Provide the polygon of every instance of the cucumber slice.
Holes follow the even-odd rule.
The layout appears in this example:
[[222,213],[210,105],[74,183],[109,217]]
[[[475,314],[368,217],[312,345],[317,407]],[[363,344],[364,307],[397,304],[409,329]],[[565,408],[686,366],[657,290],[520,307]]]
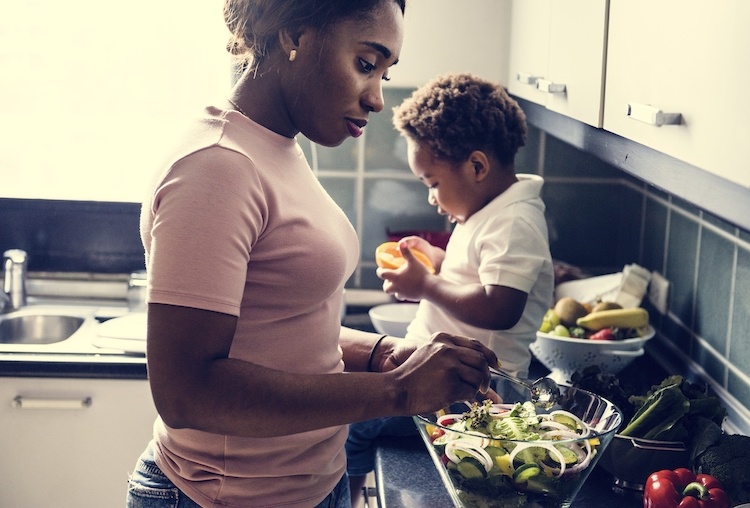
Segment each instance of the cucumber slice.
[[557,413],[552,416],[552,420],[565,426],[571,430],[576,431],[578,427],[576,420],[569,416],[564,414]]
[[476,459],[472,457],[466,457],[456,464],[457,471],[466,479],[483,479],[487,477],[487,472],[482,464]]
[[[556,449],[560,452],[567,466],[573,465],[577,463],[579,459],[578,455],[573,451],[567,447],[562,445],[554,445]],[[548,452],[545,458],[545,461],[550,464],[559,464],[559,458],[556,454]]]
[[523,483],[527,482],[532,478],[541,474],[541,469],[538,464],[534,463],[526,463],[521,466],[515,470],[513,477],[514,481],[518,483]]
[[508,453],[503,447],[499,446],[486,446],[485,450],[493,459],[493,461],[496,457],[508,454]]

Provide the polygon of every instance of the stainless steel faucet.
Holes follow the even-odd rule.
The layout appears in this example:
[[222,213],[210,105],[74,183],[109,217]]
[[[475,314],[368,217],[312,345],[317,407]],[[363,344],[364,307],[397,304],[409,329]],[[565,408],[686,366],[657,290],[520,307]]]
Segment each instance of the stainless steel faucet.
[[27,255],[26,251],[19,249],[9,249],[4,252],[3,257],[4,274],[3,293],[4,301],[2,307],[2,311],[9,311],[18,309],[26,305],[26,281]]

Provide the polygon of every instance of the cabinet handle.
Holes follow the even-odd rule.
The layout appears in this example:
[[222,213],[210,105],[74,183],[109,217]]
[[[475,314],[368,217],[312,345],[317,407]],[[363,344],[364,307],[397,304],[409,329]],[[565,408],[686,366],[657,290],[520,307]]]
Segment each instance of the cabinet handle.
[[537,89],[543,92],[555,94],[562,93],[566,93],[566,85],[563,83],[555,83],[551,81],[546,79],[541,78],[536,81],[536,85]]
[[655,126],[659,127],[663,125],[678,125],[682,123],[682,117],[681,113],[666,113],[657,107],[645,104],[632,103],[628,103],[627,112],[627,116],[633,119]]
[[25,398],[19,395],[13,399],[13,407],[17,409],[57,409],[68,410],[89,408],[92,404],[92,398],[88,397],[81,399],[55,399],[33,398]]
[[535,85],[540,78],[529,73],[523,72],[517,72],[517,81],[523,84],[530,85]]

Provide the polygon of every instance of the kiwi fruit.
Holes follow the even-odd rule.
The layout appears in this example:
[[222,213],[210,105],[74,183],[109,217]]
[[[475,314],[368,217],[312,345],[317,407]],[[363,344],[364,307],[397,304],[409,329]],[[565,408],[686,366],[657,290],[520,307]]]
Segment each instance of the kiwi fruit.
[[605,310],[609,310],[622,309],[621,305],[615,302],[601,301],[596,304],[592,309],[592,312],[596,312]]
[[566,326],[575,326],[578,319],[588,314],[588,310],[578,301],[571,297],[563,297],[557,301],[553,310],[560,318],[562,324]]

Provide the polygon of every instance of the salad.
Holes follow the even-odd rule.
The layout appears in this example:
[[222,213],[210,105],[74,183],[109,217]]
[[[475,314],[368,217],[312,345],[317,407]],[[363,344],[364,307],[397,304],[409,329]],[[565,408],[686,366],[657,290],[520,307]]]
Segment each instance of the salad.
[[481,403],[474,402],[467,412],[450,414],[441,413],[434,425],[420,422],[435,454],[439,457],[464,507],[503,508],[528,506],[557,507],[573,497],[587,475],[587,469],[598,452],[601,444],[596,432],[573,413],[561,409],[538,415],[534,403],[494,404],[488,400]]

